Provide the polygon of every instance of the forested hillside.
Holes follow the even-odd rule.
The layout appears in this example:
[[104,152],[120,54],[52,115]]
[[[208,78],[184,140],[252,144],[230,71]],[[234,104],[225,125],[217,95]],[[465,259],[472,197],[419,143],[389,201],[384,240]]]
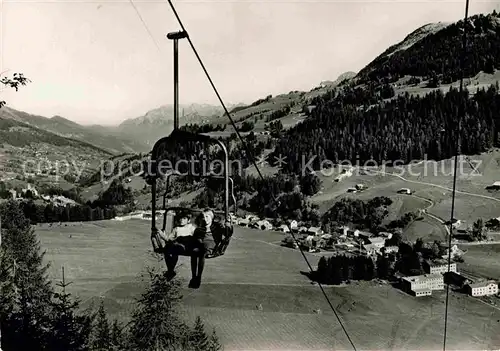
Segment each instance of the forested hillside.
[[283,166],[285,171],[300,172],[303,157],[307,161],[316,156],[313,167],[317,170],[324,159],[336,162],[347,160],[355,164],[358,158],[361,163],[372,159],[379,162],[400,160],[405,163],[415,159],[422,159],[426,154],[428,159],[441,159],[452,157],[455,137],[454,132],[459,116],[459,102],[466,100],[466,117],[462,120],[461,145],[461,152],[466,154],[482,152],[499,143],[500,117],[497,112],[500,106],[500,98],[497,85],[480,91],[472,98],[466,92],[461,96],[455,88],[445,94],[438,90],[423,97],[411,96],[407,94],[370,108],[360,109],[354,105],[355,101],[346,101],[345,95],[329,95],[315,99],[316,108],[312,111],[311,117],[296,127],[289,130],[278,143],[274,152],[269,159],[279,155],[286,156],[287,163]]
[[[408,48],[395,52],[395,46],[389,48],[361,71],[357,77],[363,82],[386,80],[392,82],[406,75],[437,79],[444,84],[450,83],[459,79],[460,59],[462,51],[462,41],[464,24],[462,20],[426,36]],[[498,13],[494,12],[488,15],[478,15],[470,17],[467,24],[467,52],[464,69],[464,77],[472,77],[481,71],[492,73],[494,68],[500,68],[500,19]]]

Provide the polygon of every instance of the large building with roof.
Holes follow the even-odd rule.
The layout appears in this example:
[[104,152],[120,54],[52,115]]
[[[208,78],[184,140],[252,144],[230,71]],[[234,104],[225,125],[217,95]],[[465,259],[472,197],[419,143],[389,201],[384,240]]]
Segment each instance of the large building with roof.
[[497,282],[490,280],[486,281],[474,283],[467,285],[467,289],[468,293],[472,296],[485,296],[494,295],[498,294],[499,291]]
[[432,295],[433,290],[444,290],[444,281],[443,276],[440,272],[435,274],[428,274],[416,276],[410,276],[402,278],[402,283],[405,290],[409,293],[415,296],[428,296]]

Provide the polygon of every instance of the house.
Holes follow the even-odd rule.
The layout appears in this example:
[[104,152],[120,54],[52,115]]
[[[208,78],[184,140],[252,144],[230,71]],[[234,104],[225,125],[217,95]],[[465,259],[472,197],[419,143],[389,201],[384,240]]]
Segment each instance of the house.
[[348,237],[359,237],[360,231],[356,229],[354,230],[347,228],[347,233],[346,233]]
[[490,280],[491,281],[487,281],[470,284],[466,287],[468,293],[472,296],[485,296],[498,294],[498,283]]
[[369,239],[373,237],[373,234],[369,232],[363,231],[359,231],[358,236],[362,239],[366,241],[371,240]]
[[387,239],[391,239],[393,235],[392,233],[386,232],[380,232],[378,235],[381,237],[383,237]]
[[450,225],[451,222],[453,228],[457,229],[458,228],[462,225],[462,221],[458,219],[454,218],[453,219],[450,223],[450,221],[446,221],[445,224],[446,225]]
[[365,189],[366,188],[364,184],[356,184],[355,188],[357,189],[355,190],[361,191]]
[[243,226],[247,226],[251,223],[250,222],[249,220],[245,218],[246,219],[241,219],[238,221],[238,225]]
[[298,228],[298,222],[295,220],[290,220],[292,221],[288,221],[288,224],[290,228],[291,229],[293,230]]
[[309,114],[317,107],[314,105],[309,105],[304,108],[304,112]]
[[399,247],[397,246],[388,246],[384,248],[385,253],[395,253],[399,252]]
[[309,229],[308,227],[307,233],[314,235],[319,235],[324,234],[323,230],[321,228],[317,227],[310,227]]
[[366,256],[373,256],[379,253],[380,252],[380,248],[375,245],[371,244],[364,244],[363,247],[364,251],[366,254]]
[[338,175],[334,180],[335,182],[339,182],[343,180],[345,178],[349,177],[353,175],[352,169],[347,169],[349,170],[343,169],[345,170],[342,170],[341,174]]
[[348,235],[349,227],[347,226],[341,226],[339,227],[338,227],[336,231],[340,234],[343,235],[347,236]]
[[427,296],[431,295],[433,290],[440,290],[444,289],[444,280],[443,275],[439,274],[427,274],[423,275],[403,277],[401,281],[405,290],[409,293],[415,296]]
[[262,230],[271,230],[273,229],[273,225],[267,220],[261,220],[257,222],[256,223],[257,228],[261,229]]
[[290,230],[287,225],[284,224],[280,226],[276,229],[279,231],[285,233],[289,233],[290,231]]
[[444,280],[446,284],[451,284],[461,288],[472,283],[471,281],[457,272],[449,271],[451,272],[446,272],[443,274]]
[[487,190],[500,190],[500,181],[496,181],[491,185],[486,187]]
[[377,237],[373,237],[368,239],[369,243],[375,246],[379,249],[380,249],[385,246],[385,238]]
[[[427,273],[432,274],[442,274],[446,272],[448,272],[448,264],[446,261],[442,260],[438,260],[434,261],[426,261],[423,263],[423,267]],[[456,263],[451,263],[450,266],[450,271],[453,272],[457,272],[457,267]]]
[[399,192],[396,193],[403,194],[411,195],[411,192],[412,194],[411,190],[408,188],[403,188],[397,191]]
[[304,226],[300,227],[299,226],[298,231],[300,233],[307,233],[308,229],[307,227],[302,227]]
[[247,220],[250,222],[258,221],[260,218],[258,216],[252,215],[246,215],[245,218]]

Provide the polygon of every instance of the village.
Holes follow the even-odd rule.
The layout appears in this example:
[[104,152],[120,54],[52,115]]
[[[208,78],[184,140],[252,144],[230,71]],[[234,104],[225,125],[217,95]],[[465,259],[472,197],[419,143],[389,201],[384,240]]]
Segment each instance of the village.
[[[301,248],[310,253],[323,253],[327,255],[338,255],[363,256],[376,260],[378,256],[396,255],[400,248],[395,245],[387,245],[386,242],[393,238],[394,233],[386,232],[381,232],[377,234],[350,228],[346,226],[340,226],[331,233],[325,233],[320,227],[308,226],[302,226],[300,222],[295,220],[289,220],[285,224],[273,225],[274,221],[270,219],[262,219],[252,214],[246,214],[243,218],[231,213],[231,221],[241,227],[251,228],[255,230],[282,232],[284,236],[279,245],[293,249]],[[459,272],[456,262],[463,262],[462,256],[466,253],[455,244],[451,247],[451,257],[450,272],[448,272],[448,251],[447,244],[443,242],[442,247],[444,252],[441,257],[431,260],[426,260],[423,265],[425,273],[421,275],[406,276],[399,273],[395,276],[399,281],[398,286],[405,292],[414,297],[432,296],[433,291],[445,290],[446,283],[452,285],[456,290],[467,294],[473,297],[500,297],[499,292],[498,282],[487,279],[480,279]],[[113,220],[143,219],[150,220],[151,216],[150,211],[137,211],[124,216],[117,217]],[[160,209],[157,213],[157,218],[163,218],[164,211]],[[497,301],[492,300],[488,302],[496,306]],[[459,224],[458,219],[454,224]]]
[[[375,259],[380,255],[385,256],[398,253],[400,247],[393,245],[386,245],[386,241],[392,238],[394,234],[387,232],[381,232],[376,235],[369,232],[352,229],[347,226],[340,226],[332,233],[326,233],[319,227],[309,227],[301,226],[297,220],[291,220],[274,228],[270,220],[260,219],[254,215],[246,215],[243,219],[233,216],[233,220],[240,226],[263,230],[272,230],[283,232],[285,236],[282,241],[281,245],[295,249],[299,249],[299,245],[310,253],[316,253],[321,252],[335,254],[359,255]],[[499,291],[498,282],[486,279],[478,279],[459,272],[455,261],[461,262],[464,253],[456,244],[451,247],[451,261],[449,272],[447,259],[449,253],[447,247],[441,258],[425,261],[423,265],[426,274],[414,276],[404,276],[398,273],[397,277],[400,281],[399,285],[403,291],[415,297],[431,296],[433,291],[445,290],[445,284],[450,284],[460,291],[474,297],[493,296],[499,297]],[[458,219],[453,227],[461,223]],[[290,230],[298,236],[291,235]],[[490,302],[496,305],[497,301]],[[401,191],[406,193],[406,188]]]

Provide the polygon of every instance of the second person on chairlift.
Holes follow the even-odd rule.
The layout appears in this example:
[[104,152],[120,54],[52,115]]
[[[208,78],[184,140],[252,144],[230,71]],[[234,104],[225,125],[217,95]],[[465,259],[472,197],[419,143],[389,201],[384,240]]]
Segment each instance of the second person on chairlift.
[[188,286],[197,289],[200,285],[206,257],[210,257],[215,254],[214,250],[218,244],[220,244],[225,236],[231,236],[233,230],[230,219],[228,217],[224,223],[214,222],[215,213],[212,210],[207,208],[196,218],[196,228],[193,235],[194,241],[193,253],[191,257],[191,262],[192,278]]

